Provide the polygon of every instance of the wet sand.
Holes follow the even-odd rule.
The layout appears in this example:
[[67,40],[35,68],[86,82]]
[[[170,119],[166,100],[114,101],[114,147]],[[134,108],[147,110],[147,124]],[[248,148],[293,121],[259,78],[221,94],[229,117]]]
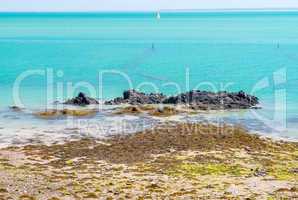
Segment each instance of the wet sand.
[[48,146],[44,145],[29,145],[22,147],[11,147],[0,150],[0,199],[188,199],[279,199],[284,198],[293,199],[298,198],[298,143],[277,141],[261,138],[256,135],[250,134],[239,127],[224,126],[220,127],[208,124],[170,123],[165,123],[155,128],[134,134],[123,136],[115,136],[104,140],[86,139]]

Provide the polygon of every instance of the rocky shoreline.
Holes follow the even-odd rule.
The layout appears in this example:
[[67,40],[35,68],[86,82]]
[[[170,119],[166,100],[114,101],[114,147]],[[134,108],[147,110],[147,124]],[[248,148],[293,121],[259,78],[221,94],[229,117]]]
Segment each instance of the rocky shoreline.
[[[160,93],[153,93],[147,94],[133,90],[128,90],[123,92],[123,97],[118,97],[114,99],[103,102],[106,105],[116,105],[112,112],[113,115],[120,115],[124,114],[129,115],[141,115],[157,117],[169,117],[182,114],[185,115],[192,115],[207,111],[214,110],[250,109],[254,109],[258,108],[259,100],[257,97],[247,94],[242,91],[234,93],[230,92],[217,92],[217,93],[202,91],[192,91],[169,97]],[[92,117],[97,115],[101,111],[93,105],[99,105],[100,101],[94,98],[89,97],[81,91],[76,97],[67,100],[61,105],[79,106],[77,107],[60,107],[38,111],[32,113],[35,117],[43,119],[61,119],[69,117]],[[15,112],[21,112],[25,109],[16,106],[12,106],[8,108]],[[94,107],[85,107],[90,105]]]

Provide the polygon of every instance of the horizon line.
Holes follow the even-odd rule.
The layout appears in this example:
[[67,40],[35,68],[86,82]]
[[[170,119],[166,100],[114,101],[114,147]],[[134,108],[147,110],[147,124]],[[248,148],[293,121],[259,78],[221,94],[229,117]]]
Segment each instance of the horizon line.
[[200,9],[187,9],[189,8],[181,9],[166,9],[146,10],[64,10],[66,11],[60,10],[51,10],[47,11],[43,10],[37,11],[30,10],[26,11],[19,10],[5,11],[1,11],[0,9],[0,13],[110,13],[114,12],[121,13],[130,13],[134,12],[135,13],[140,12],[144,13],[161,12],[213,12],[232,11],[230,12],[244,11],[248,12],[255,11],[298,11],[298,7],[296,8],[228,8]]

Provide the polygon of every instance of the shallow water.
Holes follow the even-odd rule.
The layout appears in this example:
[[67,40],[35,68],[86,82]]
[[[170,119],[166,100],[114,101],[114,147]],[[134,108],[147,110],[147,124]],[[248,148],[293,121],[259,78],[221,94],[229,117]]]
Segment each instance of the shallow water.
[[[39,109],[56,100],[62,100],[73,96],[79,91],[89,91],[83,86],[67,90],[67,83],[74,85],[83,82],[92,86],[88,94],[100,99],[107,99],[121,95],[122,91],[130,87],[139,88],[146,92],[155,92],[160,91],[168,95],[195,88],[210,90],[224,90],[234,91],[243,90],[260,98],[263,109],[253,114],[228,114],[220,118],[227,122],[236,124],[240,123],[250,130],[276,134],[282,137],[297,138],[298,118],[298,88],[298,26],[298,12],[291,12],[267,12],[175,13],[161,13],[161,20],[156,20],[154,13],[107,13],[99,14],[95,13],[83,14],[74,13],[68,14],[20,14],[14,13],[0,14],[0,79],[1,137],[9,137],[7,132],[15,132],[9,127],[18,128],[24,126],[29,127],[33,124],[57,127],[63,122],[43,122],[21,114],[11,113],[6,109],[10,105],[21,103],[28,109]],[[12,89],[20,75],[29,70],[39,70],[40,75],[30,75],[21,82],[18,94],[22,102],[17,102]],[[99,81],[100,73],[106,70],[102,82]],[[96,119],[104,120],[107,116],[97,116]],[[53,78],[47,78],[52,72]],[[179,86],[179,90],[175,87],[173,83]],[[20,136],[25,131],[20,130]]]
[[[231,125],[231,128],[240,126],[254,134],[258,134],[267,137],[278,139],[294,141],[298,141],[296,124],[298,123],[293,121],[293,128],[283,128],[274,122],[257,119],[256,116],[259,111],[251,110],[217,111],[201,112],[197,114],[182,114],[165,118],[153,117],[146,115],[114,115],[115,107],[103,106],[103,109],[98,112],[96,116],[88,117],[62,117],[58,119],[40,119],[33,114],[43,109],[25,109],[20,112],[15,112],[8,109],[0,113],[0,147],[5,147],[13,145],[17,146],[31,144],[45,144],[62,143],[66,141],[75,140],[83,138],[94,138],[101,139],[120,134],[124,135],[137,132],[144,130],[153,128],[165,122],[172,123],[182,122],[197,123],[211,123],[218,126]],[[261,112],[267,112],[263,110]]]

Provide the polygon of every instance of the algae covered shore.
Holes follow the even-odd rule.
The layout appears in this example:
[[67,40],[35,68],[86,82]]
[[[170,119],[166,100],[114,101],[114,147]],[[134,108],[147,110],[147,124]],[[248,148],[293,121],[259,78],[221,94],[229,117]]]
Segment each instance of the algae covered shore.
[[239,127],[209,125],[211,124],[171,123],[165,122],[155,128],[126,136],[115,136],[102,140],[91,138],[59,144],[45,145],[29,145],[22,147],[11,147],[0,150],[0,199],[267,199],[298,199],[298,144],[293,142],[274,141],[251,134]]

